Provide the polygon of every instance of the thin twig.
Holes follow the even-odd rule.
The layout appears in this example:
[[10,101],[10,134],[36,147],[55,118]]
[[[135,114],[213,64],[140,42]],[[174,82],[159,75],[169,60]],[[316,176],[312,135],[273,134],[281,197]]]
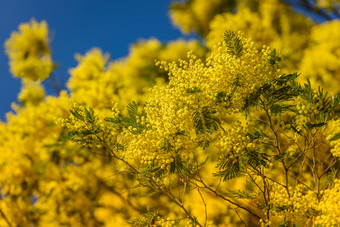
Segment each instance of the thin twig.
[[235,208],[235,211],[237,215],[240,219],[241,221],[245,226],[246,227],[247,227],[246,223],[245,223]]
[[198,189],[197,189],[201,197],[202,201],[204,205],[205,213],[205,219],[204,226],[206,226],[207,220],[207,206],[205,202],[204,198],[201,192],[200,191],[199,187]]
[[6,223],[7,223],[9,227],[12,227],[12,224],[11,224],[6,216],[2,210],[3,209],[0,209],[0,213],[1,215],[4,219]]

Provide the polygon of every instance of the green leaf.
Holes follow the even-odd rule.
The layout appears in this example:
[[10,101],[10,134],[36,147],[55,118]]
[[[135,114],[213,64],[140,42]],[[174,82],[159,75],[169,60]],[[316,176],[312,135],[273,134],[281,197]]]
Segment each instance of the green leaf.
[[196,134],[211,134],[219,128],[220,120],[215,116],[213,115],[217,112],[214,109],[206,106],[201,109],[201,111],[195,111],[193,114],[194,127],[195,127]]
[[268,57],[267,61],[270,65],[274,65],[276,63],[281,61],[281,58],[276,55],[276,49],[273,49],[269,56],[269,59]]
[[178,157],[180,156],[176,154],[175,158],[174,159],[174,163],[173,161],[170,165],[170,173],[175,173],[175,172],[179,173],[183,172],[184,168],[183,162],[182,161],[180,157]]
[[206,159],[202,162],[198,164],[196,169],[198,169],[204,166],[208,160],[209,159],[209,155],[207,158],[206,156]]
[[237,177],[241,174],[241,165],[239,157],[236,156],[236,157],[231,158],[227,156],[224,156],[220,161],[217,166],[218,169],[219,167],[219,171],[216,173],[214,173],[214,176],[221,177],[223,178],[223,182],[224,181]]
[[79,109],[78,108],[74,108],[71,110],[69,110],[72,115],[76,118],[82,121],[84,121],[84,119],[83,114],[82,116],[79,112]]
[[59,137],[59,141],[67,141],[72,140],[76,137],[79,137],[80,133],[81,132],[76,131],[73,131],[69,132],[66,134]]
[[86,119],[86,121],[92,124],[94,123],[96,119],[93,109],[90,107],[88,108],[90,109],[84,108]]
[[277,78],[275,82],[279,85],[281,86],[285,84],[287,84],[287,82],[295,80],[300,74],[295,73],[293,74],[284,75],[286,74],[281,75],[278,79]]
[[136,119],[138,108],[138,106],[136,102],[134,101],[133,101],[129,103],[127,107],[127,108],[129,115],[130,119]]
[[175,135],[185,135],[185,131],[184,130],[180,130],[176,132]]
[[229,102],[230,102],[232,97],[236,91],[239,86],[241,86],[239,79],[239,77],[236,77],[233,82],[233,87],[229,94],[226,92],[219,92],[216,97],[217,98],[217,102],[219,103],[224,102],[226,102],[229,104],[225,107],[228,107],[232,104],[227,102]]
[[138,197],[152,197],[152,196],[157,194],[160,192],[158,191],[153,190],[149,192],[141,195],[138,195]]
[[245,111],[252,107],[257,105],[261,96],[262,95],[270,91],[271,87],[271,84],[269,83],[267,83],[262,86],[258,88],[254,91],[247,97],[245,99],[245,103],[243,107],[242,108],[243,111]]
[[150,177],[150,175],[151,175],[157,178],[161,178],[166,172],[167,171],[166,168],[161,168],[152,161],[152,163],[150,164],[142,170],[142,176],[146,177]]
[[197,87],[192,87],[194,88],[189,88],[187,89],[187,93],[200,93],[203,91],[201,89]]
[[172,151],[173,147],[168,139],[164,139],[164,140],[161,144],[161,150],[167,151],[168,152]]
[[330,141],[334,141],[340,139],[340,132],[336,133],[330,140]]
[[309,129],[318,128],[319,128],[327,124],[328,123],[323,122],[319,123],[311,123],[307,122],[307,124],[306,124]]
[[265,166],[263,167],[268,167],[269,158],[269,155],[265,153],[258,152],[255,150],[250,150],[246,149],[244,153],[244,157],[247,161],[248,159],[248,164],[254,167]]
[[339,105],[340,103],[340,94],[338,94],[332,98],[331,109],[333,109]]
[[248,177],[247,176],[246,183],[246,189],[249,191],[254,191],[256,185],[255,184],[253,180]]
[[256,196],[251,194],[250,193],[246,191],[236,190],[227,190],[229,194],[231,194],[233,197],[241,199],[252,199],[256,198]]
[[139,227],[152,226],[153,222],[154,222],[158,215],[158,211],[152,210],[151,210],[146,213],[140,215],[130,221],[126,222],[129,224],[130,224],[135,227]]
[[270,111],[274,114],[280,114],[287,111],[292,110],[290,109],[294,107],[294,105],[282,104],[272,104],[274,105],[270,106]]
[[289,152],[284,152],[278,155],[274,155],[274,160],[279,161],[281,161],[285,159],[289,156]]
[[333,183],[337,176],[338,170],[335,168],[331,168],[328,172],[326,178],[329,183]]
[[[126,128],[133,134],[139,134],[143,132],[143,130],[148,130],[149,128],[139,122],[137,122],[137,117],[138,107],[137,103],[134,101],[127,105],[128,114],[129,116],[128,117],[120,115],[116,117],[112,118],[113,117],[106,117],[104,120],[111,123],[115,124],[119,124],[120,129],[125,128]],[[145,113],[144,107],[140,116],[146,118],[147,116],[146,111]],[[135,129],[138,129],[136,130],[130,130],[129,128],[130,126]]]
[[243,44],[240,38],[234,32],[230,31],[226,31],[224,34],[224,40],[226,44],[228,49],[228,53],[231,55],[238,57],[238,58],[242,56],[243,48]]

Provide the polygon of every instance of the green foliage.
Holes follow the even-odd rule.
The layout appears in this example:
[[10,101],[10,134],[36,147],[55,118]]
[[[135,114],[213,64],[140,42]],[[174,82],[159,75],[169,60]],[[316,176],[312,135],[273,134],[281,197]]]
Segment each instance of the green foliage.
[[184,171],[184,165],[181,159],[177,153],[174,158],[174,160],[170,165],[170,173],[176,173],[174,172],[180,173]]
[[173,150],[173,145],[171,145],[170,141],[168,139],[164,139],[164,140],[161,145],[160,149],[165,151],[170,152]]
[[270,81],[269,81],[262,86],[258,88],[248,96],[245,100],[245,104],[242,110],[246,110],[253,106],[262,106],[262,104],[266,104],[268,106],[277,106],[272,109],[277,109],[281,112],[288,110],[291,106],[287,104],[282,103],[291,99],[298,96],[301,92],[298,86],[294,81],[299,75],[296,73],[293,74],[283,75]]
[[211,134],[219,128],[220,121],[218,117],[214,116],[215,113],[216,115],[216,110],[213,108],[206,106],[201,109],[202,110],[196,111],[194,112],[193,117],[193,118],[196,134]]
[[[137,121],[138,111],[138,104],[134,101],[127,105],[128,116],[124,116],[120,115],[117,117],[111,118],[113,117],[106,117],[104,120],[111,123],[119,125],[121,129],[124,128],[128,129],[131,133],[136,134],[140,134],[144,130],[148,130],[148,127],[147,127],[140,122]],[[140,116],[146,118],[147,116],[146,111],[145,113],[144,108]]]
[[152,226],[154,223],[158,215],[158,211],[152,210],[151,210],[146,213],[140,215],[127,223],[130,224],[135,227],[139,227]]
[[241,86],[239,79],[239,77],[236,77],[232,84],[233,85],[232,89],[229,94],[226,92],[219,92],[216,97],[218,103],[224,102],[228,105],[224,106],[227,108],[232,104],[230,101],[239,86]]
[[328,184],[331,183],[333,183],[337,176],[338,171],[339,170],[335,168],[331,168],[328,172],[326,178],[328,182]]
[[243,44],[240,38],[232,31],[226,31],[224,34],[224,40],[226,44],[228,49],[228,53],[231,55],[235,56],[238,58],[242,56],[243,52]]
[[147,165],[146,167],[142,169],[141,176],[147,178],[147,179],[151,176],[153,176],[157,178],[161,178],[164,177],[167,172],[167,169],[165,168],[161,168],[152,161],[151,164]]
[[98,125],[96,125],[97,119],[93,109],[91,107],[87,108],[85,107],[82,109],[78,107],[74,107],[74,108],[69,110],[70,112],[75,118],[77,120],[84,123],[84,124],[90,126],[76,131],[71,131],[63,135],[58,139],[61,141],[65,141],[69,140],[80,143],[83,145],[88,145],[92,143],[92,140],[84,140],[84,137],[91,135],[95,135],[99,133],[100,129]]
[[186,176],[191,177],[193,176],[202,169],[209,159],[209,157],[205,157],[207,158],[203,161],[204,162],[198,163],[193,160],[189,158],[186,160],[182,162],[183,166],[183,171],[177,171],[180,175],[184,177]]
[[329,109],[330,113],[331,111],[334,112],[334,114],[339,115],[340,113],[340,107],[339,109],[340,103],[340,94],[335,95],[337,96],[332,97],[332,100],[331,105]]
[[340,132],[337,132],[330,140],[330,141],[334,141],[340,139]]
[[267,62],[271,65],[274,65],[279,62],[281,61],[281,57],[277,56],[276,49],[273,49],[268,59],[267,58]]
[[227,190],[230,195],[235,198],[244,199],[255,199],[256,197],[257,196],[252,194],[248,191],[236,190]]
[[289,153],[287,152],[283,152],[280,154],[274,155],[274,160],[279,161],[281,161],[287,159],[289,157]]
[[214,176],[219,177],[220,177],[225,181],[230,179],[235,178],[241,175],[242,165],[238,156],[233,156],[227,155],[220,158],[216,168],[220,169],[219,170],[218,172],[214,173]]
[[269,159],[269,155],[265,153],[261,152],[257,152],[256,150],[250,149],[246,149],[243,156],[246,161],[247,159],[248,164],[254,168],[257,168],[261,166],[266,167],[270,166],[268,165]]
[[76,107],[73,107],[75,108],[69,110],[72,115],[77,119],[83,122],[92,124],[96,121],[96,117],[92,108],[90,106],[88,110],[88,108],[84,107],[85,116],[79,112],[81,111],[80,108]]
[[192,87],[194,88],[189,88],[187,89],[187,93],[200,93],[203,91],[201,89],[197,87]]

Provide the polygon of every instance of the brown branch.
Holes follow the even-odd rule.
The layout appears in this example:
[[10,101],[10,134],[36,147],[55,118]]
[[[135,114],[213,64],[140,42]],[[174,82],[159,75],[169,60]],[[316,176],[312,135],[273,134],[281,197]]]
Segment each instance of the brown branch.
[[199,189],[200,188],[197,189],[200,195],[205,208],[204,207],[205,211],[205,219],[204,226],[206,226],[207,220],[207,205],[206,204],[203,196]]
[[9,227],[12,227],[12,224],[11,224],[6,216],[2,210],[3,209],[0,209],[0,213],[1,215],[4,219],[6,223],[7,223]]

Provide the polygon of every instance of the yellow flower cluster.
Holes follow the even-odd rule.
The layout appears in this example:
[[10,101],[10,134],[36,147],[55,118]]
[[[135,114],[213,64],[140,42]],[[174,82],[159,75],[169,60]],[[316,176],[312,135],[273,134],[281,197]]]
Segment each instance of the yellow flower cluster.
[[[45,146],[54,143],[60,132],[60,129],[54,126],[53,120],[56,116],[65,117],[67,112],[67,106],[68,98],[66,93],[62,93],[58,98],[52,97],[48,97],[44,103],[40,103],[34,106],[29,104],[25,108],[15,107],[17,114],[8,114],[6,125],[1,122],[0,127],[0,148],[2,152],[2,158],[0,161],[0,171],[3,173],[0,177],[0,188],[2,188],[2,195],[7,199],[0,199],[0,204],[5,215],[13,225],[20,225],[25,226],[35,222],[40,216],[33,205],[34,200],[30,200],[36,197],[40,192],[37,186],[46,180],[43,177],[46,165],[53,165],[50,161],[51,150]],[[6,226],[2,219],[0,226]]]
[[273,208],[271,214],[279,223],[285,221],[290,221],[293,223],[299,223],[303,225],[309,221],[310,222],[318,208],[318,200],[315,192],[310,190],[303,185],[299,184],[293,188],[289,186],[288,189],[290,194],[287,193],[287,189],[285,187],[278,185],[273,185],[270,195],[271,201],[271,205]]
[[324,191],[323,192],[323,196],[319,204],[318,205],[318,209],[321,211],[321,215],[317,216],[315,222],[316,225],[327,226],[336,226],[340,225],[339,214],[340,216],[339,210],[340,212],[340,194],[339,192],[340,188],[340,184],[339,179],[335,179],[333,187]]
[[[252,37],[258,50],[261,50],[262,45],[269,45],[273,48],[279,49],[284,58],[281,68],[286,72],[291,72],[297,70],[298,64],[302,58],[303,50],[307,44],[309,32],[309,28],[312,26],[312,22],[293,12],[278,0],[265,0],[258,3],[258,10],[254,10],[253,4],[240,4],[237,10],[237,13],[231,12],[226,12],[216,15],[211,21],[209,26],[210,30],[206,37],[208,47],[211,48],[223,37],[223,32],[226,30],[231,30],[235,32],[241,31],[247,35]],[[296,21],[300,21],[297,26]]]
[[170,227],[175,226],[175,221],[170,219],[171,218],[164,219],[158,216],[155,222],[155,226],[164,227]]
[[6,41],[5,48],[10,60],[10,68],[13,75],[19,77],[32,80],[44,80],[48,78],[53,69],[53,64],[50,51],[48,36],[48,28],[47,23],[43,21],[39,23],[33,19],[28,23],[24,23],[19,26],[19,32],[13,32],[10,38]]
[[[178,159],[184,160],[193,154],[203,140],[209,141],[210,134],[217,129],[213,122],[203,122],[200,129],[195,128],[193,116],[204,121],[204,116],[215,114],[208,108],[217,108],[215,122],[222,115],[236,112],[243,107],[245,98],[249,96],[256,88],[261,86],[270,78],[275,78],[279,72],[277,65],[269,65],[268,60],[271,51],[266,45],[260,53],[250,39],[246,39],[239,33],[238,35],[242,41],[243,49],[243,55],[238,58],[230,54],[225,43],[219,43],[212,54],[206,59],[199,59],[192,52],[188,52],[188,61],[184,60],[170,63],[163,61],[155,63],[169,72],[169,85],[165,87],[161,86],[153,88],[151,92],[152,97],[145,108],[147,119],[141,119],[144,125],[150,125],[150,130],[144,130],[140,135],[134,135],[130,130],[126,130],[125,136],[128,145],[126,157],[139,158],[144,165],[156,164],[162,168],[168,167]],[[218,97],[222,95],[223,101]],[[246,136],[242,135],[241,140]]]
[[340,131],[340,120],[331,120],[328,125],[327,130],[329,133],[329,135],[327,137],[328,140],[331,140],[330,143],[330,144],[332,147],[332,149],[330,151],[334,157],[340,157],[340,139],[338,138],[334,140],[332,140],[335,137],[333,136],[339,135]]
[[[294,100],[296,108],[296,109],[298,113],[295,120],[297,130],[304,133],[304,134],[308,132],[308,123],[311,124],[315,124],[320,123],[320,110],[322,107],[322,102],[318,97],[316,94],[314,94],[311,102],[300,96],[299,96]],[[296,134],[295,133],[295,137],[298,137],[300,135]]]
[[[0,162],[0,185],[1,189],[0,209],[12,226],[27,226],[33,223],[38,226],[59,226],[63,224],[75,226],[83,226],[90,225],[94,226],[103,225],[109,226],[120,223],[120,226],[124,226],[127,220],[122,217],[137,215],[136,211],[126,204],[127,199],[134,203],[127,192],[117,190],[129,181],[121,177],[119,173],[121,166],[95,155],[88,149],[81,149],[73,143],[64,143],[58,139],[65,129],[54,123],[55,118],[66,118],[69,114],[69,98],[66,92],[62,92],[59,97],[48,96],[45,100],[34,106],[29,104],[23,108],[15,106],[17,113],[8,115],[8,121],[6,125],[1,122],[0,127],[0,148],[2,152],[2,158]],[[73,118],[76,123],[72,124],[79,130],[93,129],[86,124],[81,124]],[[115,194],[109,198],[110,203],[101,202],[108,193]],[[0,221],[0,226],[8,226],[2,215]],[[79,107],[80,116],[85,117],[84,108]],[[97,212],[99,201],[101,210],[108,211],[104,214]],[[95,146],[91,150],[98,153],[100,149]],[[64,122],[69,126],[70,122]],[[114,108],[116,114],[118,110]]]
[[118,87],[117,83],[118,79],[116,74],[109,70],[107,70],[108,55],[103,55],[99,49],[93,49],[84,56],[76,55],[76,59],[79,61],[78,66],[70,70],[69,72],[71,76],[68,82],[68,88],[72,91],[71,96],[72,100],[77,103],[84,104],[86,103],[88,106],[99,109],[105,109],[109,110],[111,107],[113,102],[118,99],[117,94]]
[[248,36],[252,35],[252,38],[256,44],[257,49],[261,50],[263,45],[271,43],[275,39],[277,35],[276,30],[275,32],[274,27],[267,23],[267,21],[262,19],[259,13],[253,12],[247,7],[243,7],[239,9],[237,14],[231,13],[227,13],[216,15],[210,23],[210,31],[207,36],[207,47],[212,49],[214,45],[218,42],[223,39],[223,34],[226,29],[231,30],[235,32],[242,31]]
[[164,81],[168,81],[168,74],[162,69],[160,69],[154,65],[154,59],[163,59],[171,62],[180,58],[184,58],[189,50],[193,49],[197,50],[198,55],[202,57],[205,53],[205,50],[198,41],[185,41],[181,39],[167,43],[167,45],[163,45],[159,40],[153,38],[149,40],[142,40],[135,44],[130,48],[130,52],[127,57],[111,63],[109,66],[109,70],[113,71],[117,76],[117,82],[120,89],[118,92],[120,98],[119,101],[120,107],[125,108],[128,103],[135,100],[138,104],[146,102],[146,98],[143,94],[148,93],[148,89],[156,84],[160,86],[164,84]]
[[219,144],[221,148],[220,149],[223,154],[230,154],[232,159],[233,154],[234,155],[240,154],[243,149],[246,148],[253,148],[255,147],[255,143],[251,143],[249,136],[245,135],[250,131],[249,126],[247,121],[244,125],[242,121],[236,121],[221,135],[220,144]]
[[[98,118],[98,114],[94,112],[92,108],[87,108],[83,106],[78,106],[77,104],[73,104],[71,111],[71,115],[66,119],[57,119],[56,122],[60,124],[63,128],[64,126],[72,132],[77,132],[77,134],[73,135],[73,141],[78,141],[87,146],[92,147],[102,148],[103,144],[109,144],[113,137],[116,136],[117,132],[116,128],[111,126],[107,126],[103,120]],[[117,115],[119,112],[116,104],[112,109],[113,114]]]
[[299,71],[302,73],[302,79],[309,78],[314,86],[320,86],[328,89],[330,92],[335,93],[339,92],[340,90],[338,85],[340,81],[340,46],[339,42],[340,36],[340,20],[335,20],[313,27],[311,35],[309,47],[305,50],[303,59],[302,60]]
[[27,81],[29,82],[22,81],[24,82],[23,87],[21,91],[18,96],[18,99],[22,104],[27,105],[36,105],[38,104],[44,99],[45,95],[45,91],[43,87],[40,83],[39,81]]
[[154,66],[154,59],[160,58],[171,61],[185,56],[187,51],[191,49],[196,49],[201,57],[205,54],[204,50],[197,41],[187,41],[181,40],[170,42],[164,48],[161,42],[155,39],[151,39],[147,41],[141,41],[131,47],[129,56],[121,60],[110,62],[108,61],[109,57],[107,54],[103,54],[99,49],[92,49],[83,56],[77,55],[78,65],[69,71],[71,76],[67,86],[72,92],[71,97],[75,103],[85,103],[89,106],[105,112],[107,114],[113,102],[119,103],[119,108],[122,112],[129,102],[135,101],[139,104],[143,104],[147,98],[142,94],[147,93],[147,89],[156,83],[160,85],[168,78],[167,73]]
[[173,24],[179,27],[183,33],[188,33],[192,31],[195,31],[201,34],[206,35],[209,30],[209,21],[213,18],[217,11],[221,11],[223,9],[228,9],[230,4],[228,1],[218,0],[207,1],[201,0],[192,0],[179,3],[173,3],[171,7],[170,14]]
[[[42,226],[58,226],[62,222],[77,226],[85,225],[82,220],[87,220],[87,224],[94,225],[104,224],[108,226],[117,225],[124,226],[127,220],[137,214],[133,212],[135,200],[131,196],[130,192],[116,194],[115,199],[111,199],[112,204],[101,204],[100,210],[94,201],[99,201],[103,193],[114,192],[120,188],[127,188],[126,184],[131,180],[120,177],[126,167],[113,162],[110,158],[102,159],[90,152],[101,153],[107,148],[102,145],[110,145],[110,149],[115,149],[112,144],[116,142],[116,129],[103,123],[103,116],[108,116],[114,101],[120,101],[112,109],[112,117],[117,118],[122,110],[132,100],[143,101],[147,97],[142,95],[148,90],[144,87],[149,87],[156,83],[161,85],[168,77],[167,72],[154,66],[154,59],[162,58],[170,61],[180,58],[184,58],[189,49],[195,49],[201,57],[206,53],[198,41],[188,41],[180,40],[172,42],[165,46],[156,39],[148,41],[142,41],[132,47],[130,55],[126,58],[115,62],[108,62],[108,55],[103,54],[99,49],[93,49],[84,56],[77,55],[78,66],[70,70],[71,78],[68,85],[72,102],[80,103],[80,106],[71,106],[76,110],[83,121],[73,115],[69,116],[69,98],[65,90],[57,97],[47,96],[44,100],[44,92],[39,83],[31,80],[42,80],[45,75],[35,74],[24,78],[22,91],[18,98],[24,106],[12,105],[16,113],[8,114],[7,124],[0,123],[1,132],[0,147],[3,152],[3,158],[0,162],[1,177],[0,182],[4,199],[0,199],[0,209],[12,225],[27,225],[32,222]],[[17,60],[35,56],[50,56],[47,35],[47,26],[46,22],[38,23],[34,21],[20,28],[21,33],[14,33],[7,45],[8,54]],[[68,132],[72,132],[69,136],[77,137],[81,141],[91,141],[91,148],[81,148],[73,143],[67,143],[60,140],[60,136]],[[93,117],[93,122],[88,121],[85,106],[93,106],[96,113]],[[137,197],[136,202],[139,206],[144,206],[143,199]],[[142,117],[137,120],[146,125],[146,119]],[[59,122],[56,126],[54,119],[65,119]],[[7,224],[5,220],[0,220],[0,226]],[[38,48],[37,44],[43,45],[44,52]],[[122,207],[118,209],[114,204],[122,203]],[[34,43],[22,45],[23,40]],[[71,134],[79,130],[84,134]],[[85,184],[83,179],[89,182],[94,184]],[[14,46],[19,45],[17,53]],[[167,183],[168,179],[164,179],[163,184]],[[20,53],[25,56],[19,59]],[[134,127],[126,131],[134,131]],[[22,39],[23,34],[28,37]],[[41,61],[47,58],[37,59]]]
[[310,109],[308,106],[309,103],[306,100],[299,96],[298,98],[297,96],[296,103],[297,103],[296,107],[299,113],[297,116],[296,122],[297,126],[296,128],[299,132],[300,130],[306,132],[306,125],[310,120],[310,114],[309,116]]

